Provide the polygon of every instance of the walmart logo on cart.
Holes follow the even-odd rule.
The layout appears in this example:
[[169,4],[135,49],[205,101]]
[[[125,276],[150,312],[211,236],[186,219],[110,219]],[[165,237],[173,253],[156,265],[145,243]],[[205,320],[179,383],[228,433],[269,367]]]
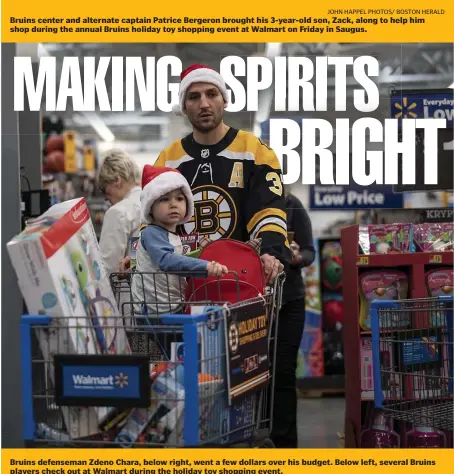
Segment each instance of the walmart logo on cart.
[[73,374],[72,377],[74,385],[74,388],[81,389],[88,389],[111,390],[115,388],[125,388],[128,384],[128,376],[121,373],[115,376],[111,375],[104,377],[100,377],[90,376],[79,374]]

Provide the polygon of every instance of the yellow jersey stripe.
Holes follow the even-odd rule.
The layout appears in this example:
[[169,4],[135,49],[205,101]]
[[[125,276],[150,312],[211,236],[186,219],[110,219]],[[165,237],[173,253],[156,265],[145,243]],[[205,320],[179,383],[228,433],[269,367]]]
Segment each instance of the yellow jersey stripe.
[[233,154],[237,153],[240,155],[238,159],[244,159],[250,156],[255,156],[255,165],[266,165],[275,170],[281,171],[281,166],[279,161],[275,152],[264,144],[251,132],[240,130],[234,140],[226,149]]
[[264,150],[257,151],[255,162],[255,165],[266,165],[275,170],[281,172],[281,166],[277,156],[274,151],[265,147],[265,145],[260,145]]
[[177,161],[184,157],[187,154],[183,148],[180,139],[172,144],[165,150],[161,152],[157,160],[154,164],[154,166],[166,166],[166,162],[170,162]]

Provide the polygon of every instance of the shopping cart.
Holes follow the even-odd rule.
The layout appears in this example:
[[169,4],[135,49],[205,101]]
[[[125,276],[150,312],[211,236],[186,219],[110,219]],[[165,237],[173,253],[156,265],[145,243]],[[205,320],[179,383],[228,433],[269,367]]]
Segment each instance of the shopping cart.
[[453,430],[454,403],[453,398],[453,297],[448,297],[395,301],[374,301],[371,305],[371,319],[375,408],[383,411],[384,415],[392,419],[410,423],[414,426],[420,426],[449,431]]
[[[190,279],[177,313],[168,310],[175,307],[169,302],[139,300],[134,299],[131,289],[131,278],[151,278],[154,274],[111,275],[111,284],[119,304],[121,315],[102,318],[99,323],[106,336],[107,349],[98,345],[96,351],[87,351],[87,340],[97,338],[90,317],[73,318],[26,315],[21,318],[21,331],[24,437],[30,446],[103,447],[157,447],[236,446],[273,447],[269,437],[272,428],[273,372],[275,362],[278,313],[280,308],[285,275],[281,274],[258,296],[241,302],[241,280],[234,271],[222,277],[228,281],[230,300],[223,299],[223,282],[206,278],[207,299],[201,301],[202,277],[198,277],[198,299],[191,298]],[[123,331],[129,340],[131,352],[125,355],[115,354],[115,340]],[[152,316],[146,310],[154,305],[163,305],[159,317]],[[30,382],[39,365],[44,375]],[[237,291],[231,292],[232,285],[237,286]],[[33,347],[33,336],[39,341]]]

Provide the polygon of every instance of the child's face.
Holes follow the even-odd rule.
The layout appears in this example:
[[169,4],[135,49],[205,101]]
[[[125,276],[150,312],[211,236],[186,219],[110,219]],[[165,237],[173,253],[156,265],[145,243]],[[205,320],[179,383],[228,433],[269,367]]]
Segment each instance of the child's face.
[[151,209],[151,214],[154,222],[164,226],[169,226],[173,229],[185,219],[187,208],[186,199],[181,189],[177,189],[166,194],[154,202],[154,203]]

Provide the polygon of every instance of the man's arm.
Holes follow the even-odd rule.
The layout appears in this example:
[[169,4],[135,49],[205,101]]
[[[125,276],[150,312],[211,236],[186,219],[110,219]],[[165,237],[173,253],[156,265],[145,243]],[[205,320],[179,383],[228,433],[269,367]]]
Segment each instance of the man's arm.
[[291,195],[289,201],[289,205],[293,207],[291,228],[294,230],[294,241],[298,244],[300,253],[302,258],[300,263],[295,266],[299,267],[305,267],[311,265],[315,258],[315,249],[313,244],[312,227],[310,219],[307,212],[301,202],[295,196]]
[[287,217],[285,199],[283,192],[282,173],[279,161],[274,151],[260,141],[258,141],[253,173],[248,185],[247,220],[247,230],[251,239],[262,238],[262,254],[266,254],[276,257],[286,268],[291,260],[289,243],[287,237]]

